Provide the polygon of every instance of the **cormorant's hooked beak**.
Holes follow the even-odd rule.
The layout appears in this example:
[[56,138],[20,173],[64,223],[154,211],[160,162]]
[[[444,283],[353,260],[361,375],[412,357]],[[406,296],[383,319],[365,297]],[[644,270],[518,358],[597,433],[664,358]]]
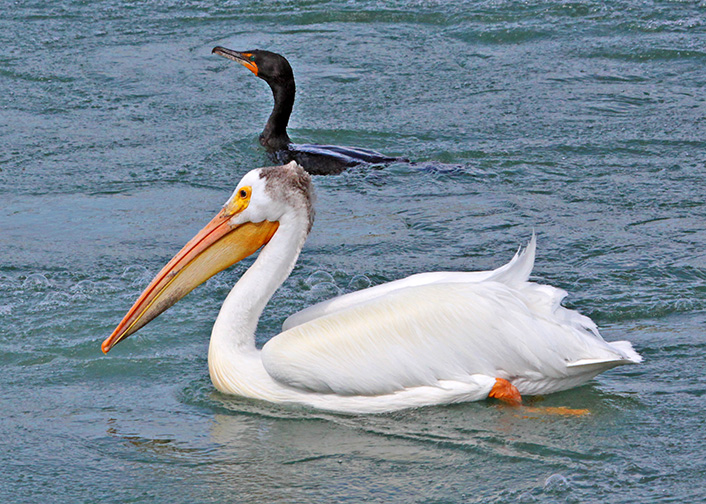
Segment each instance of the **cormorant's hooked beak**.
[[236,201],[230,201],[204,228],[181,249],[158,274],[140,296],[111,335],[102,344],[101,348],[105,354],[115,345],[132,334],[173,305],[196,287],[217,273],[227,268],[255,252],[269,241],[278,228],[279,222],[264,221],[257,223],[248,222],[241,224],[231,222],[234,215],[243,210],[243,205]]
[[237,62],[241,64],[250,70],[257,76],[259,70],[257,65],[254,61],[254,56],[252,53],[244,52],[240,52],[225,48],[221,46],[215,46],[212,51],[213,54],[217,54]]

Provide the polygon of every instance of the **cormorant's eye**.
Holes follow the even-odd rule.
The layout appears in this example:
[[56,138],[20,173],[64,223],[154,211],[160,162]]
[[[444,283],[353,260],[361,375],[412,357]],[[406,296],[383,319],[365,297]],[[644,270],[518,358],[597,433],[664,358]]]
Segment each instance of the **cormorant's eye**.
[[250,61],[253,62],[254,62],[256,58],[255,59],[255,55],[251,55],[249,58]]

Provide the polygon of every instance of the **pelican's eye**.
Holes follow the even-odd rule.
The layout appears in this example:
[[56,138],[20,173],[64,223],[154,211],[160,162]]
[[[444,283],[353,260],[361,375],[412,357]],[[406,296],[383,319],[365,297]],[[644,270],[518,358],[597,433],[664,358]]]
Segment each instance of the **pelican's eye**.
[[247,202],[249,202],[251,196],[252,188],[249,186],[245,186],[238,189],[236,199],[240,201]]
[[226,211],[231,215],[241,212],[247,208],[250,202],[251,197],[252,193],[252,186],[245,186],[236,190],[235,194],[233,196],[226,206]]

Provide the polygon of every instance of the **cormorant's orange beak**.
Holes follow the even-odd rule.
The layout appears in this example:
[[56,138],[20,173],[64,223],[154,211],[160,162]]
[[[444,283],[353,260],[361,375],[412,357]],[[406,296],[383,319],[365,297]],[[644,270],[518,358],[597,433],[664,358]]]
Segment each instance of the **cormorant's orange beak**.
[[221,46],[213,47],[212,53],[217,54],[237,62],[243,65],[251,71],[257,76],[259,71],[257,65],[254,61],[254,57],[252,53],[246,52],[240,52],[225,48]]
[[278,222],[263,221],[258,223],[247,222],[242,224],[232,224],[232,218],[246,207],[249,201],[232,200],[204,228],[181,249],[158,274],[140,296],[113,332],[103,343],[101,348],[105,354],[115,345],[132,334],[173,305],[196,287],[217,273],[227,268],[255,252],[269,241],[279,226]]

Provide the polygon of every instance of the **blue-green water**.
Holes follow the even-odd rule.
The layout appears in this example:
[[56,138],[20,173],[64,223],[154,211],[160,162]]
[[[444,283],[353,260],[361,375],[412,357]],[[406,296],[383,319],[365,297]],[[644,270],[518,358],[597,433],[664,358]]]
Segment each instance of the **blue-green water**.
[[[548,502],[703,502],[706,498],[706,101],[706,5],[702,2],[416,2],[121,2],[7,2],[0,6],[0,435],[0,501],[21,503],[76,502],[419,502],[423,503]],[[244,266],[222,273],[105,357],[99,346],[157,270],[217,211],[241,175],[267,161],[256,140],[272,106],[268,87],[241,67],[209,53],[215,44],[240,49],[265,48],[286,54],[295,69],[299,89],[290,131],[293,141],[353,145],[409,157],[416,162],[316,179],[318,219],[293,275],[271,301],[260,327],[260,342],[275,332],[288,313],[335,294],[429,270],[488,269],[504,263],[535,229],[540,241],[534,278],[569,290],[568,304],[593,317],[607,339],[630,339],[646,359],[641,366],[611,370],[584,387],[546,397],[540,404],[591,409],[589,417],[526,417],[491,402],[427,408],[377,416],[341,416],[275,407],[217,394],[208,381],[206,344],[220,303]]]

